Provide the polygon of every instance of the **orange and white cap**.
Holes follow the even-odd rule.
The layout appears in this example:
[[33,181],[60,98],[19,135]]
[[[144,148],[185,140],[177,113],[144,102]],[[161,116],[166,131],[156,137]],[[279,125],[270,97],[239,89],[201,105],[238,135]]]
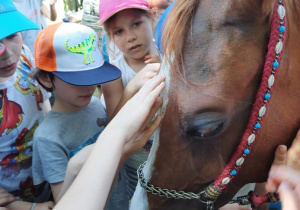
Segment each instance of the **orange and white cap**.
[[50,72],[65,82],[75,85],[92,85],[104,83],[118,79],[121,75],[120,70],[114,66],[104,61],[103,56],[98,47],[98,37],[94,30],[84,25],[73,23],[58,23],[56,24],[50,25],[43,29],[38,35],[35,42],[35,64],[39,69]]

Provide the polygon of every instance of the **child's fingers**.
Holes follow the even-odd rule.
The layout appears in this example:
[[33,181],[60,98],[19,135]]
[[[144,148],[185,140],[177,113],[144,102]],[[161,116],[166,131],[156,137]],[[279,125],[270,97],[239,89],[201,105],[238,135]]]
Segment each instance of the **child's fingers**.
[[161,60],[159,56],[153,55],[148,55],[144,57],[145,63],[145,64],[156,63],[161,63]]
[[293,142],[287,153],[287,165],[290,166],[296,170],[299,170],[300,172],[300,130],[299,130],[296,136],[296,137]]
[[287,147],[284,145],[279,145],[276,150],[275,153],[274,162],[273,160],[273,165],[286,165],[287,161]]
[[287,166],[282,165],[278,166],[274,166],[276,165],[272,166],[270,171],[266,186],[266,189],[271,192],[274,192],[282,182],[286,182],[291,186],[298,186],[299,183],[300,185],[300,172],[293,169]]
[[146,64],[155,63],[160,63],[161,62],[160,59],[156,58],[150,58],[146,60],[145,61],[144,63]]
[[282,182],[279,187],[278,190],[278,191],[280,195],[280,199],[282,202],[282,209],[285,210],[296,210],[298,209],[297,205],[298,207],[297,203],[299,203],[297,197],[300,195],[294,190],[296,189],[292,189],[287,182]]
[[155,101],[153,105],[150,110],[150,111],[143,124],[142,125],[140,130],[144,130],[151,122],[153,118],[157,112],[161,105],[163,100],[162,99],[161,97],[158,97]]
[[143,101],[147,98],[151,99],[152,101],[151,106],[154,102],[154,101],[159,94],[161,92],[165,85],[163,81],[165,80],[165,75],[159,75],[155,76],[151,79],[145,83],[137,94],[137,95],[135,96],[140,97],[144,100]]
[[143,131],[139,132],[128,141],[125,145],[123,151],[123,153],[126,159],[133,155],[134,154],[146,145],[147,141],[151,136],[160,124],[161,118],[160,116],[157,116],[151,125],[145,129]]
[[154,132],[158,127],[160,123],[162,118],[161,117],[160,115],[157,115],[154,120],[151,124],[151,125],[146,128],[142,133],[141,136],[146,139],[149,139]]
[[3,193],[3,190],[0,194],[0,206],[5,206],[10,203],[16,201],[17,201],[18,198],[9,193],[5,191]]

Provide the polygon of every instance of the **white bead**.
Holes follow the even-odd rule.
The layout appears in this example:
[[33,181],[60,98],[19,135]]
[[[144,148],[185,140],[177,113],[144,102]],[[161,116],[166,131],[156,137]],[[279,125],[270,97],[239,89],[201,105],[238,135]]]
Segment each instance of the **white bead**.
[[240,158],[236,161],[236,165],[239,166],[241,166],[244,162],[244,158],[242,157]]
[[[259,117],[265,116],[264,115],[266,111],[266,107],[264,106],[262,106],[259,111]],[[248,144],[249,142],[249,140],[250,136],[248,139]],[[253,133],[252,135],[254,135]],[[254,136],[254,138],[255,138],[255,137]],[[252,143],[252,142],[251,141],[251,143]]]
[[279,41],[276,46],[275,49],[277,54],[278,54],[282,51],[283,47],[283,43],[280,41]]
[[230,182],[230,178],[228,177],[227,177],[222,180],[222,184],[225,185],[229,183]]
[[268,86],[271,87],[274,83],[275,80],[274,75],[271,75],[268,80]]
[[283,19],[285,15],[286,11],[285,13],[285,8],[281,5],[280,4],[277,11],[278,13],[280,18]]
[[248,144],[250,144],[254,142],[255,138],[255,134],[251,134],[248,138]]

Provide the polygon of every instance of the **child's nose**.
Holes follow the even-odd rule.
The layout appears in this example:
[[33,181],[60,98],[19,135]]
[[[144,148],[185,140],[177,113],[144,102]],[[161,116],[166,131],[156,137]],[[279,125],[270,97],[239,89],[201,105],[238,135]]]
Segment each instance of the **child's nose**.
[[128,34],[128,41],[131,42],[135,40],[136,38],[136,33],[135,35],[134,31],[129,31]]

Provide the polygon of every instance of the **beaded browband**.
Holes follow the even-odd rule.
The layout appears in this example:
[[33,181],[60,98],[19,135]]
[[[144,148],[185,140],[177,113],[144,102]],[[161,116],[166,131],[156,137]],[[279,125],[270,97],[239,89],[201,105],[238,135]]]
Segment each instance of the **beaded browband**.
[[277,0],[275,2],[272,20],[271,31],[267,54],[262,77],[262,81],[258,90],[255,101],[247,127],[240,143],[231,159],[217,179],[217,180],[210,185],[201,192],[197,194],[191,192],[187,193],[182,191],[169,190],[156,187],[148,183],[144,178],[142,170],[145,164],[141,165],[138,170],[138,174],[140,183],[147,191],[160,196],[163,197],[179,199],[199,199],[201,202],[206,204],[207,209],[213,209],[213,204],[236,176],[245,160],[249,154],[261,127],[262,121],[266,112],[266,109],[271,97],[273,86],[275,79],[278,74],[279,66],[281,60],[283,45],[284,45],[286,26],[286,17],[285,4],[284,0]]

